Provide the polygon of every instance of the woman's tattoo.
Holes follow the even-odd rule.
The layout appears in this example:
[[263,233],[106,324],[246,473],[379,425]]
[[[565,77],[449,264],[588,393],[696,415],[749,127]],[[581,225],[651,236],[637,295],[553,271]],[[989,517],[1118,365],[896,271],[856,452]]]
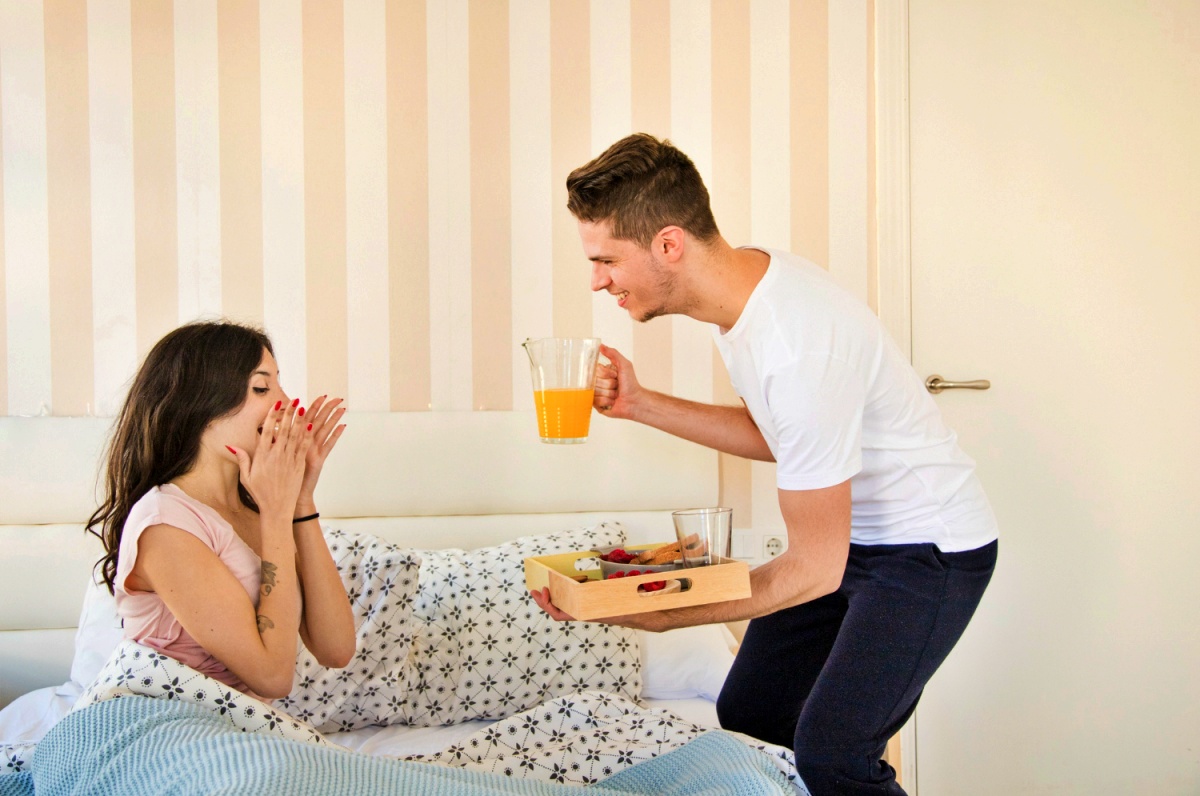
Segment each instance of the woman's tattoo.
[[261,592],[264,596],[270,594],[276,583],[276,578],[277,566],[270,562],[263,560],[261,567]]
[[267,629],[273,628],[275,626],[273,621],[269,617],[260,614],[256,616],[258,631],[261,634]]

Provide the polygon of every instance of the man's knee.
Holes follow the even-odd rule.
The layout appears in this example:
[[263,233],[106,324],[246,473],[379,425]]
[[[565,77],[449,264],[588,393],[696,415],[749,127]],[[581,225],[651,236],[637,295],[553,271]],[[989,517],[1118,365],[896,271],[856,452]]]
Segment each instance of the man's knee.
[[747,717],[745,712],[741,707],[745,702],[728,694],[727,690],[723,689],[718,696],[716,703],[716,709],[719,725],[724,729],[740,732],[747,732],[742,728],[746,725]]
[[718,720],[721,728],[742,733],[769,743],[787,747],[792,745],[797,717],[779,705],[763,699],[760,694],[751,699],[723,688],[716,703]]

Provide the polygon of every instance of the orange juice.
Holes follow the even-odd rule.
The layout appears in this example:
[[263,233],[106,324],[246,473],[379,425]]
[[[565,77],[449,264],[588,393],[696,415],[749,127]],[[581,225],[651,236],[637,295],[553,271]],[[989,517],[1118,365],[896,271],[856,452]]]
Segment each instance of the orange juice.
[[593,388],[564,388],[535,391],[534,396],[540,434],[543,439],[554,440],[579,440],[586,439],[588,435],[594,392]]

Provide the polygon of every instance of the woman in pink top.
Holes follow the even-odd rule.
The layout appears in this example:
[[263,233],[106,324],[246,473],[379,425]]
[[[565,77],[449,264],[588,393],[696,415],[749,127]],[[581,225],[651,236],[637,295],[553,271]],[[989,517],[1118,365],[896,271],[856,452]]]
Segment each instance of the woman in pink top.
[[257,329],[227,322],[192,323],[170,332],[152,348],[138,372],[117,421],[108,454],[105,500],[88,522],[88,529],[102,539],[107,554],[98,562],[105,582],[115,595],[127,638],[139,641],[240,690],[269,700],[291,692],[298,637],[325,667],[347,666],[356,648],[350,605],[317,521],[314,492],[323,464],[343,432],[341,399],[317,398],[308,411],[283,391],[269,338]]

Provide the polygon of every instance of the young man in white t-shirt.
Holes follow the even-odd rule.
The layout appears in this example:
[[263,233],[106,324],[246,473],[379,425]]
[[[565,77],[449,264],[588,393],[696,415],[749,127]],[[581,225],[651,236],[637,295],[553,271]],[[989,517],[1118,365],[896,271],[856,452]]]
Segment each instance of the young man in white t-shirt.
[[[971,461],[960,449],[917,375],[867,306],[835,285],[824,270],[790,253],[754,248],[733,248],[719,235],[701,178],[691,161],[671,144],[641,133],[624,139],[568,177],[568,206],[577,219],[585,254],[592,263],[592,290],[607,292],[639,322],[674,312],[709,324],[743,406],[714,406],[680,399],[640,387],[632,365],[618,350],[601,348],[611,365],[598,367],[594,407],[607,416],[634,420],[727,453],[777,463],[778,496],[790,543],[785,553],[751,572],[752,597],[742,600],[605,620],[654,631],[707,623],[752,619],[717,705],[722,727],[795,748],[797,767],[812,794],[902,794],[893,769],[880,759],[887,741],[912,714],[923,687],[960,637],[986,588],[996,561],[996,523]],[[544,590],[533,597],[551,616],[566,621]]]

